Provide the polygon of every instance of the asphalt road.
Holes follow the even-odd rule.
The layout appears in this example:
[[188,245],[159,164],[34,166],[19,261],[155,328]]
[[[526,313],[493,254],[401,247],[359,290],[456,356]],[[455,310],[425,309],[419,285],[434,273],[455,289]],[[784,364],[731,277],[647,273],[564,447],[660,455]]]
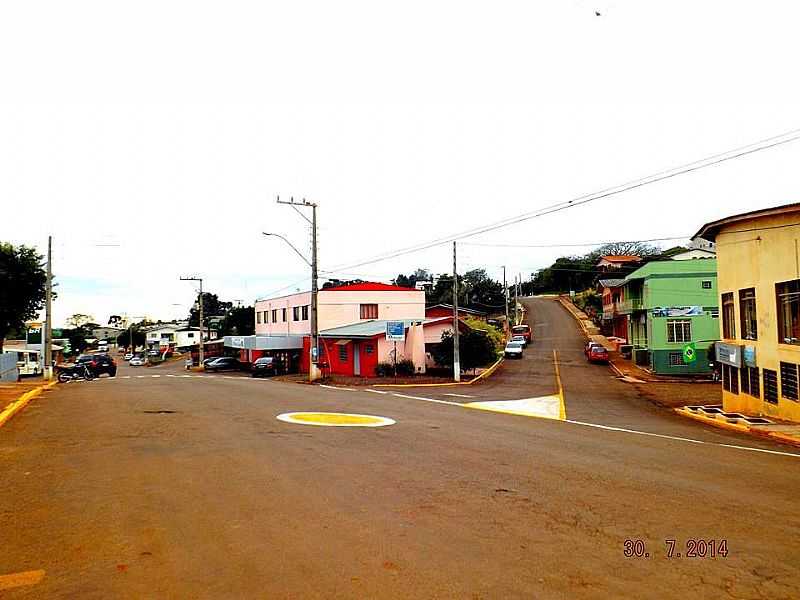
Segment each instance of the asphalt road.
[[[453,388],[335,389],[226,375],[185,377],[177,365],[146,369],[122,368],[117,378],[68,385],[32,404],[0,430],[0,540],[0,598],[795,598],[800,596],[800,521],[796,504],[800,489],[800,458],[792,449],[716,431],[683,421],[641,399],[603,367],[583,363],[580,337],[574,323],[550,300],[532,300],[529,312],[536,338],[523,360],[509,364],[488,384]],[[557,349],[566,399],[566,421],[508,415],[464,408],[462,402],[536,397],[554,393],[553,349]],[[277,414],[302,410],[351,412],[389,417],[397,424],[379,428],[314,427],[276,421]],[[688,540],[726,540],[727,557],[686,558]],[[41,570],[39,582],[3,590],[10,580],[2,575]],[[642,540],[647,557],[625,557],[625,540]],[[665,558],[668,539],[676,539],[675,558]]]

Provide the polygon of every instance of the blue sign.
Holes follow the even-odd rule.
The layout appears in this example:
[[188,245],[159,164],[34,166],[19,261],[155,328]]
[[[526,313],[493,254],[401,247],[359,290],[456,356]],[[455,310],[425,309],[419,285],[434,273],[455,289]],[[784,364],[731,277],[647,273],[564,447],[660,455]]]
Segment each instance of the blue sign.
[[743,361],[745,365],[749,367],[757,367],[756,358],[756,348],[753,346],[744,346],[743,351]]
[[405,325],[403,321],[387,321],[386,326],[386,340],[391,341],[405,341]]

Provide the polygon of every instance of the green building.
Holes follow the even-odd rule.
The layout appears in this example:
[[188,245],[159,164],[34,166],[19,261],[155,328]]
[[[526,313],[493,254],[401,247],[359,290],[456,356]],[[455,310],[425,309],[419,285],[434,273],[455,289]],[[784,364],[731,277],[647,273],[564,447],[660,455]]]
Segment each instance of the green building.
[[[619,308],[619,313],[628,315],[628,340],[633,346],[633,355],[637,364],[648,367],[655,373],[666,375],[700,374],[709,372],[709,349],[719,338],[719,313],[717,289],[717,259],[649,261],[625,279],[624,299]],[[696,359],[690,360],[692,353]]]

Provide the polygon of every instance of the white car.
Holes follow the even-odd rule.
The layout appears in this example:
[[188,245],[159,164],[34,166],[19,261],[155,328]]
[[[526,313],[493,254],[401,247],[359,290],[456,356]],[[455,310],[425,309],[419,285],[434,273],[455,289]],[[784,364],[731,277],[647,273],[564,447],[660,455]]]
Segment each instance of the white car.
[[134,354],[129,352],[124,355],[124,360],[129,361],[134,358]]
[[132,366],[143,366],[144,364],[144,360],[140,357],[137,356],[130,359],[129,364]]
[[506,344],[504,351],[504,356],[507,358],[516,358],[521,359],[523,355],[523,342],[517,341],[511,341]]

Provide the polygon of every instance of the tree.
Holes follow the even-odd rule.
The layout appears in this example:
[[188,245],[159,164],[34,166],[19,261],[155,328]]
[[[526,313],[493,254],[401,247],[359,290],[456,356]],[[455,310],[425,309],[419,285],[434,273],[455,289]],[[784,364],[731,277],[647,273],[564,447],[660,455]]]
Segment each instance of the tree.
[[[207,326],[209,317],[218,316],[225,317],[233,306],[233,302],[226,302],[220,301],[217,295],[205,291],[202,296],[203,306],[204,326]],[[199,326],[199,306],[197,301],[190,311],[189,322],[189,326]]]
[[94,320],[93,316],[79,313],[71,315],[66,322],[74,328],[82,328]]
[[72,352],[78,354],[87,348],[88,344],[86,340],[88,336],[83,328],[77,327],[78,328],[64,329],[62,331],[62,336],[68,339],[70,347]]
[[23,331],[24,322],[37,317],[40,310],[44,307],[46,280],[46,273],[42,265],[44,257],[37,253],[35,249],[23,245],[16,247],[8,243],[0,243],[0,352],[2,352],[4,340],[12,329]]
[[116,339],[117,345],[122,347],[131,348],[131,349],[137,346],[144,346],[145,342],[145,334],[142,330],[142,323],[132,326],[118,335]]
[[660,249],[652,245],[646,243],[634,241],[613,242],[603,245],[586,255],[587,258],[597,260],[602,256],[615,255],[620,256],[624,256],[628,255],[641,257],[643,258],[660,254]]
[[504,291],[501,283],[490,278],[484,269],[474,269],[464,274],[460,292],[464,294],[459,297],[464,299],[463,305],[481,310],[502,309],[504,301]]
[[123,318],[119,315],[111,315],[108,320],[108,325],[112,327],[121,327],[123,323]]
[[[460,369],[464,371],[487,365],[497,359],[497,352],[492,341],[486,331],[472,330],[459,334],[459,349]],[[433,348],[431,354],[438,365],[445,367],[453,367],[453,356],[454,340],[452,332],[448,330],[442,333],[441,342]]]
[[255,315],[254,306],[246,307],[234,307],[229,311],[222,324],[222,335],[253,335],[255,332]]

